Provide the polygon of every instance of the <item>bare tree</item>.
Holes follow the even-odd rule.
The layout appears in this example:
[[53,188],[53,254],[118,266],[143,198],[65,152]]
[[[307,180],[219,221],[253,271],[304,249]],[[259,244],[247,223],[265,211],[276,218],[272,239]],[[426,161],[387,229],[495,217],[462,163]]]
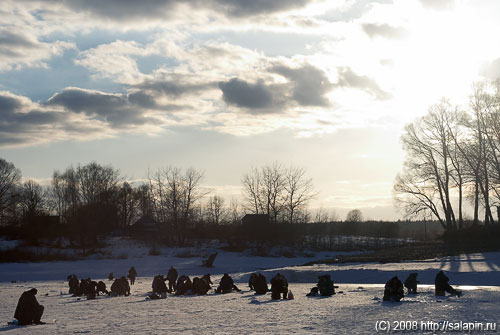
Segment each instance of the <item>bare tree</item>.
[[310,200],[311,200],[317,195],[313,189],[312,179],[306,177],[306,173],[305,169],[296,167],[291,167],[287,169],[284,178],[284,208],[285,206],[289,224],[297,222],[297,212],[305,208]]
[[363,215],[360,209],[353,209],[348,212],[346,216],[346,221],[355,223],[362,222],[363,220]]
[[208,215],[208,220],[213,224],[218,225],[223,223],[226,221],[227,211],[224,204],[225,204],[224,198],[217,195],[209,197],[207,205]]
[[139,200],[133,187],[127,182],[123,182],[118,191],[117,200],[117,205],[119,224],[122,228],[130,226],[134,220],[138,218],[139,204]]
[[257,168],[252,168],[250,172],[244,175],[242,180],[244,189],[243,190],[247,208],[256,214],[268,214],[272,221],[276,223],[283,209],[283,193],[285,185],[285,170],[280,163],[272,163],[274,164],[264,166],[259,169]]
[[[411,215],[417,214],[424,208],[429,209],[440,221],[446,229],[456,228],[455,216],[451,200],[452,179],[458,180],[455,168],[459,162],[453,160],[451,149],[453,142],[453,136],[450,131],[451,118],[446,101],[431,107],[428,114],[405,127],[405,131],[402,137],[403,147],[408,154],[404,165],[404,172],[398,176],[394,189],[398,204],[403,204],[406,214]],[[436,215],[440,210],[443,214],[444,222],[441,217]]]
[[196,203],[206,194],[201,187],[201,183],[203,176],[203,172],[190,168],[183,171],[179,168],[173,167],[168,167],[159,170],[152,175],[149,173],[149,188],[154,212],[158,221],[171,225],[178,242],[181,244],[185,243],[187,227],[192,223]]
[[395,198],[396,202],[405,212],[405,217],[418,218],[425,216],[425,214],[429,212],[434,215],[446,230],[446,225],[436,204],[437,202],[436,188],[431,185],[422,182],[418,175],[406,172],[404,175],[398,174],[394,187]]
[[59,216],[62,222],[67,222],[67,219],[70,212],[75,210],[80,203],[80,197],[78,177],[77,178],[76,172],[73,167],[69,167],[62,173],[56,170],[53,174],[51,189],[50,194],[51,194],[50,198],[53,206],[56,212]]
[[21,176],[20,170],[15,167],[14,164],[8,162],[0,157],[0,223],[9,223],[12,219],[12,215],[10,208],[12,206],[12,202],[15,197],[16,190],[20,182]]
[[84,204],[91,204],[109,200],[113,193],[117,191],[117,187],[119,176],[119,171],[110,166],[104,166],[100,165],[95,162],[92,162],[84,166],[78,166],[76,170],[76,174],[78,178],[80,189],[81,199]]
[[29,181],[24,182],[22,187],[20,191],[20,202],[24,218],[32,218],[39,215],[45,214],[48,212],[47,199],[45,196],[44,191],[41,185],[32,180],[27,180]]
[[153,202],[150,188],[149,184],[141,184],[135,189],[134,193],[134,197],[137,199],[138,215],[143,217],[146,216],[153,217]]
[[231,198],[230,204],[229,207],[229,215],[231,224],[237,224],[241,222],[242,216],[239,203],[235,198]]
[[250,172],[244,175],[242,179],[243,185],[243,191],[246,208],[255,214],[268,214],[272,223],[283,222],[287,222],[291,223],[302,222],[306,216],[299,212],[305,209],[309,201],[315,197],[311,179],[306,177],[305,169],[294,167],[285,168],[281,163],[275,163],[258,168],[252,168]]
[[269,215],[273,222],[277,223],[279,216],[284,208],[283,193],[285,190],[285,170],[281,164],[276,162],[271,165],[265,166],[261,169],[261,174],[262,186],[261,190],[263,202],[265,207],[265,213]]
[[261,195],[262,184],[260,171],[256,168],[252,168],[251,171],[245,174],[242,179],[243,187],[243,192],[247,209],[256,214],[262,214],[263,210],[262,206]]

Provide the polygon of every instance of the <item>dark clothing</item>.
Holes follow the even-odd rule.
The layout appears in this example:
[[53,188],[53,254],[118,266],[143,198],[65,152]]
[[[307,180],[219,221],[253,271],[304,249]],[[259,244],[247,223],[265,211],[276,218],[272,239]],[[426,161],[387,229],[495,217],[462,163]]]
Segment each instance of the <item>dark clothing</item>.
[[85,294],[89,300],[91,299],[95,299],[97,292],[97,282],[89,280],[88,282],[87,289],[85,293]]
[[168,286],[168,292],[171,293],[176,290],[176,282],[178,277],[178,273],[176,269],[173,267],[171,267],[168,272],[167,274]]
[[317,286],[316,286],[312,288],[311,288],[310,292],[307,294],[305,295],[308,296],[317,296],[319,294],[319,290]]
[[178,279],[176,286],[177,286],[176,294],[174,295],[182,295],[189,294],[193,287],[192,288],[192,283],[190,278],[189,277],[185,275],[181,275]]
[[36,294],[36,289],[32,289],[23,293],[20,298],[17,305],[14,316],[18,321],[18,325],[27,325],[35,323],[40,323],[41,318],[43,314],[44,308],[43,306],[39,304],[35,296]]
[[209,284],[210,288],[212,284],[213,286],[213,282],[211,280],[210,274],[204,274],[206,275],[202,276],[202,280],[203,279]]
[[121,277],[121,278],[116,279],[111,286],[111,294],[115,296],[129,295],[130,293],[130,287],[129,287],[127,279],[125,277]]
[[417,273],[411,273],[406,280],[405,279],[404,285],[408,290],[408,294],[416,294],[417,292],[417,284],[419,283],[417,280]]
[[128,281],[126,277],[124,276],[123,276],[119,279],[121,279],[126,292],[126,296],[130,295],[130,286]]
[[101,293],[106,294],[108,294],[108,292],[106,288],[106,284],[102,281],[99,281],[97,284],[97,294]]
[[165,283],[166,279],[162,275],[158,275],[153,278],[152,287],[153,293],[161,294],[167,292],[167,287]]
[[81,279],[79,287],[79,289],[76,295],[81,296],[81,295],[85,295],[87,291],[88,287],[90,281],[89,281],[86,279]]
[[128,276],[127,276],[130,281],[130,284],[133,285],[134,285],[136,277],[137,277],[137,273],[134,267],[133,266],[129,269],[128,274]]
[[216,290],[217,293],[230,293],[233,289],[239,292],[241,290],[235,286],[233,280],[228,274],[224,274],[220,281],[218,288]]
[[205,295],[210,289],[211,288],[210,285],[204,277],[202,278],[195,277],[194,279],[193,277],[192,288],[194,293],[200,295]]
[[385,286],[384,292],[383,301],[388,301],[399,302],[404,296],[404,291],[402,282],[399,280],[397,276],[395,276],[388,281]]
[[325,275],[319,276],[318,284],[317,284],[319,292],[321,296],[331,296],[335,294],[334,283],[330,276],[329,274]]
[[76,275],[72,275],[71,277],[70,275],[68,286],[69,284],[69,294],[78,295],[79,293],[79,286],[80,286],[78,278],[77,279]]
[[435,295],[438,296],[444,296],[446,291],[447,292],[451,294],[459,296],[461,295],[461,291],[458,291],[451,287],[448,282],[449,282],[449,278],[445,275],[443,271],[439,271],[435,278]]
[[283,299],[287,299],[288,289],[288,283],[285,277],[279,274],[276,275],[276,276],[272,278],[270,282],[271,286],[271,298],[274,300],[278,300],[281,298],[281,294],[283,294]]
[[266,294],[269,290],[265,276],[260,273],[254,273],[250,276],[249,281],[249,285],[250,289],[256,290],[256,294]]

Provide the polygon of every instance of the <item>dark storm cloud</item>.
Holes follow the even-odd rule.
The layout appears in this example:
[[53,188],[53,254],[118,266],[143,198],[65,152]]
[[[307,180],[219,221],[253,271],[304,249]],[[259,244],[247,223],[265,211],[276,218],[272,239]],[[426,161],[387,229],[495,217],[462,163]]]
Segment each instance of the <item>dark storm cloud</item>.
[[356,88],[365,91],[379,100],[386,100],[392,97],[390,93],[383,91],[373,79],[366,76],[362,76],[358,75],[352,71],[349,67],[341,67],[338,69],[339,73],[339,80],[337,85],[341,87],[347,87]]
[[221,82],[219,86],[223,93],[223,98],[226,103],[244,108],[255,109],[260,109],[272,107],[272,102],[273,100],[271,90],[270,88],[261,82],[252,84],[238,78],[234,78],[226,82]]
[[221,13],[229,17],[248,17],[262,14],[266,14],[280,12],[302,7],[313,0],[144,0],[140,1],[132,0],[66,0],[65,4],[74,11],[83,11],[114,20],[144,19],[153,18],[161,18],[166,19],[175,17],[175,11],[182,5],[190,6],[193,10],[201,8],[211,10],[217,13]]
[[323,71],[311,65],[306,65],[299,68],[293,68],[283,65],[278,65],[271,68],[270,71],[281,75],[288,79],[293,87],[291,97],[301,106],[329,106],[330,102],[325,96],[333,87],[326,75]]
[[128,100],[128,96],[108,94],[96,91],[91,91],[78,88],[68,88],[56,94],[49,99],[46,104],[48,106],[62,106],[65,110],[77,113],[83,113],[89,117],[98,119],[102,121],[108,122],[111,127],[117,127],[117,128],[150,123],[154,123],[156,120],[144,116],[142,108],[137,108],[143,104],[151,103],[151,101],[147,102],[147,98],[136,93],[132,96],[133,102]]
[[366,23],[362,25],[363,31],[371,38],[378,37],[378,36],[391,39],[399,39],[403,38],[407,35],[407,31],[404,28],[396,27],[386,24],[380,24]]

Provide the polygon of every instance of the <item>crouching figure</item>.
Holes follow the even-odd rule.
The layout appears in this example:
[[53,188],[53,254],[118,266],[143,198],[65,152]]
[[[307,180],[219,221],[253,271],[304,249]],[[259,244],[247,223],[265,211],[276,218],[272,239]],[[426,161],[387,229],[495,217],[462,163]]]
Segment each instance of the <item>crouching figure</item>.
[[399,280],[397,276],[394,276],[386,283],[384,291],[383,301],[388,301],[399,302],[404,296],[404,291],[402,282]]

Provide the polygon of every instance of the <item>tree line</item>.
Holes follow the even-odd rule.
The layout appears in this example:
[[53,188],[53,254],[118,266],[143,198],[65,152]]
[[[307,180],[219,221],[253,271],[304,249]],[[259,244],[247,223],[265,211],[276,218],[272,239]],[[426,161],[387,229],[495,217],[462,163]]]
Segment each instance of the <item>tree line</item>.
[[29,229],[42,216],[57,216],[75,243],[83,247],[96,242],[99,236],[108,234],[114,230],[129,227],[141,217],[148,217],[158,222],[169,242],[182,244],[187,240],[190,229],[200,224],[221,225],[239,223],[244,213],[268,214],[274,223],[303,223],[310,219],[307,208],[309,202],[316,194],[313,190],[312,179],[308,178],[304,169],[295,167],[287,167],[278,163],[252,169],[242,177],[244,198],[240,201],[233,198],[228,204],[221,195],[213,194],[202,185],[204,175],[203,171],[192,168],[181,168],[169,166],[148,172],[143,181],[132,183],[125,180],[117,169],[110,165],[103,165],[93,162],[84,165],[70,166],[63,171],[55,170],[49,185],[43,186],[32,180],[22,181],[21,171],[12,163],[0,158],[0,225],[20,225]]
[[[473,225],[483,224],[488,225],[495,223],[494,213],[496,208],[497,222],[500,222],[500,81],[474,83],[468,106],[463,108],[453,105],[445,99],[430,108],[427,114],[411,123],[406,125],[401,139],[406,156],[402,171],[396,178],[394,186],[394,198],[408,217],[435,218],[448,231],[464,228],[467,219],[471,220]],[[468,215],[467,207],[472,208],[472,217]]]

